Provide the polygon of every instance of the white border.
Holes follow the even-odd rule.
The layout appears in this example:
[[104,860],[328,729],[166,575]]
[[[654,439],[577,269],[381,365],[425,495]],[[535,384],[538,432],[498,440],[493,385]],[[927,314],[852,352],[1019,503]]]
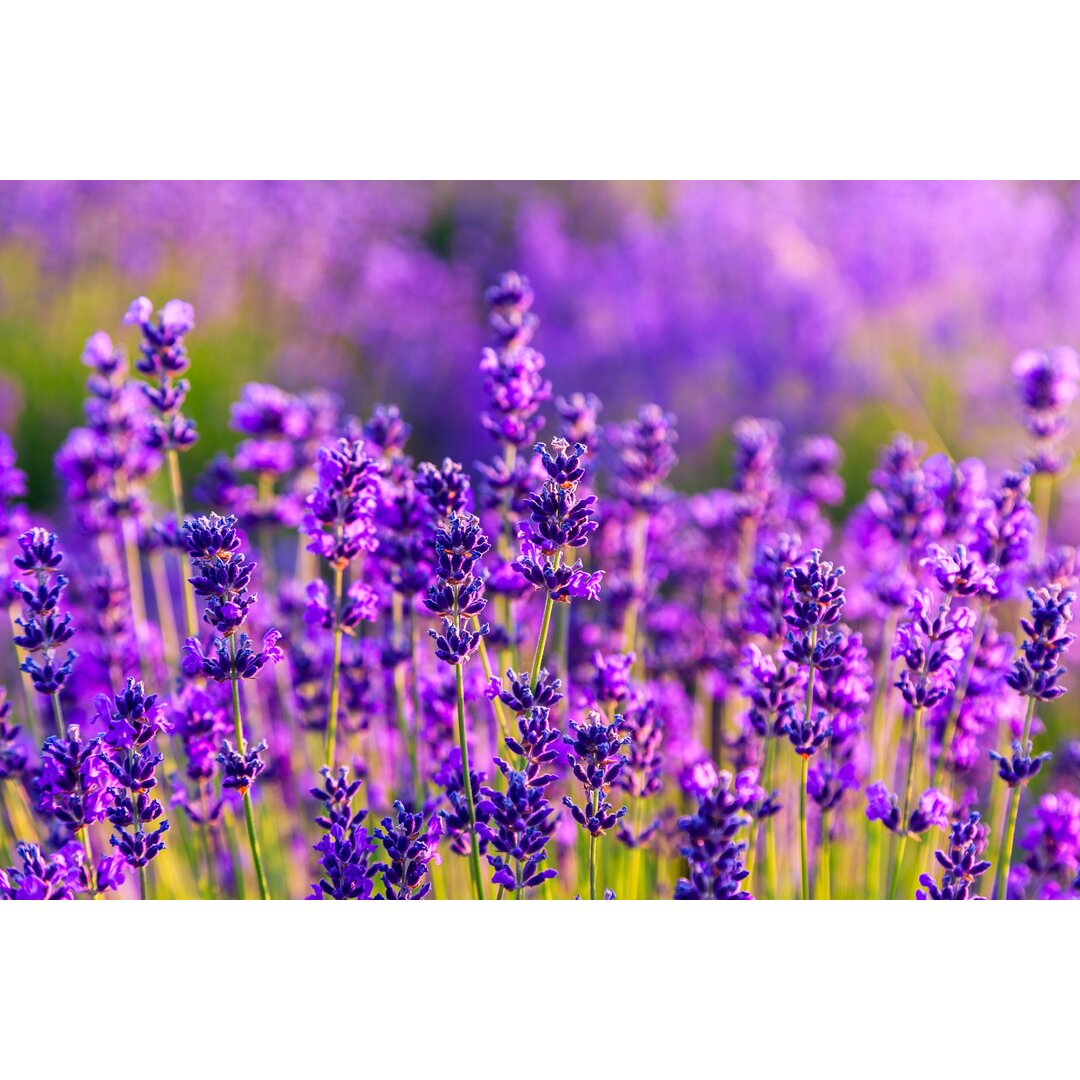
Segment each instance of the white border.
[[994,2],[790,0],[672,0],[656,3],[561,0],[515,5],[489,0],[418,0],[398,5],[314,0],[302,5],[190,0],[184,4],[120,0],[105,5],[56,0],[46,5],[7,5],[0,17],[0,172],[17,176],[367,178],[556,177],[778,177],[1061,176],[1076,171],[1074,46],[1077,16],[1059,1],[1029,0],[1024,6]]

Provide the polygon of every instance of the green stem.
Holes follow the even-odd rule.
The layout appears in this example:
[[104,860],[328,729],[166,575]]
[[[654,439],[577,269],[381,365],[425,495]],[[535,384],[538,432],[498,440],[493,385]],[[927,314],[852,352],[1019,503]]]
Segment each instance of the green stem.
[[809,760],[808,756],[801,756],[801,767],[800,800],[799,808],[800,814],[800,846],[801,868],[801,899],[806,900],[810,898],[809,885],[808,851],[807,832],[807,814],[806,810],[808,767]]
[[830,825],[827,812],[821,814],[821,844],[819,878],[819,898],[826,900],[831,899],[831,850]]
[[912,725],[912,732],[909,750],[906,783],[900,827],[888,899],[895,899],[897,893],[908,836],[908,824],[914,785],[914,776],[917,759],[923,709],[920,707],[915,709]]
[[92,847],[90,842],[88,826],[84,826],[79,831],[86,860],[87,873],[91,889],[95,899],[100,898],[100,894],[97,891],[97,884],[95,878],[93,855]]
[[549,592],[546,597],[540,630],[534,653],[530,677],[530,685],[534,692],[538,684],[541,665],[546,647],[554,601]]
[[455,667],[457,696],[458,739],[462,762],[463,786],[465,790],[470,824],[470,868],[477,900],[484,900],[484,894],[479,859],[479,853],[474,796],[471,780],[468,750],[465,714],[464,684],[462,664],[458,663]]
[[[244,791],[243,798],[247,831],[261,899],[266,900],[270,898],[256,833],[252,800],[249,789]],[[235,636],[230,634],[229,639],[232,673],[231,680],[235,735],[238,753],[244,755],[246,747],[243,729],[238,678],[235,668]]]
[[340,678],[342,635],[340,620],[340,611],[343,588],[343,568],[335,566],[334,571],[334,627],[330,698],[325,747],[325,757],[329,768],[333,771],[336,747],[336,735],[340,696]]
[[[1007,899],[1007,888],[1017,820],[1023,785],[1018,784],[1010,789],[1008,811],[998,857],[998,864],[994,897],[998,899]],[[1026,752],[1034,710],[1035,698],[1029,696],[1021,745],[1023,752]]]
[[[809,885],[807,822],[806,801],[809,757],[802,755],[800,793],[800,847],[801,869],[801,899],[806,900],[810,898]],[[811,660],[808,667],[807,687],[804,708],[804,719],[809,723],[812,717],[815,676],[815,668],[813,656],[818,636],[818,629],[815,625],[811,632],[810,649]]]
[[597,838],[595,834],[590,833],[589,848],[589,877],[590,897],[591,901],[596,899],[596,858]]
[[59,693],[57,692],[50,695],[51,699],[57,737],[63,740],[64,736],[63,716],[59,698]]

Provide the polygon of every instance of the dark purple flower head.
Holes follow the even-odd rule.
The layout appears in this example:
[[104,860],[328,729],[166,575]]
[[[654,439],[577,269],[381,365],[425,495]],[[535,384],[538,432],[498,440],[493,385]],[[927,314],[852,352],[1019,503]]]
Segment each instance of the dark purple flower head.
[[496,696],[513,712],[520,716],[538,707],[549,709],[563,699],[561,680],[549,674],[546,668],[542,668],[538,673],[535,690],[532,686],[530,673],[526,672],[517,673],[508,668],[503,683],[493,677],[491,682],[489,696]]
[[284,658],[284,650],[277,644],[281,636],[278,631],[271,629],[264,634],[261,651],[256,651],[251,638],[245,633],[235,634],[232,638],[216,637],[212,643],[213,653],[205,652],[197,638],[187,638],[182,646],[181,670],[188,675],[201,675],[219,682],[231,681],[234,673],[238,679],[253,679],[266,663],[276,664]]
[[313,846],[320,856],[319,860],[324,876],[312,886],[312,896],[308,899],[365,900],[371,897],[373,886],[373,868],[368,864],[377,847],[363,827],[344,828],[336,824]]
[[554,774],[543,774],[543,769],[559,759],[558,745],[562,737],[558,729],[551,724],[549,709],[539,704],[517,716],[518,736],[507,735],[505,739],[506,745],[512,753],[517,754],[523,763],[521,767],[527,782],[534,787],[544,787],[558,778]]
[[953,690],[957,665],[962,659],[970,641],[975,619],[974,612],[970,608],[952,609],[947,596],[945,604],[934,606],[930,592],[916,591],[907,621],[899,626],[891,653],[893,658],[902,658],[904,663],[896,684],[908,705],[914,708],[931,708],[946,698]]
[[416,489],[428,502],[437,518],[446,520],[453,512],[464,513],[468,511],[471,490],[469,477],[460,464],[444,457],[441,467],[429,462],[423,462],[418,466],[415,483]]
[[222,750],[218,757],[218,761],[223,767],[222,786],[242,794],[248,791],[265,766],[260,756],[269,744],[264,740],[242,752],[237,750],[229,740],[224,740]]
[[580,558],[572,564],[553,558],[528,540],[522,540],[519,556],[511,565],[534,589],[546,591],[555,602],[568,603],[573,599],[598,600],[605,571],[587,572]]
[[65,738],[50,735],[43,744],[40,772],[34,779],[38,808],[74,832],[105,817],[112,799],[109,789],[110,774],[102,752],[100,735],[84,741],[77,725],[70,725]]
[[805,758],[812,757],[832,735],[832,730],[827,712],[820,709],[811,709],[811,717],[806,717],[801,709],[793,704],[788,704],[777,719],[780,724],[780,733],[786,735],[798,755]]
[[571,749],[567,759],[575,776],[582,783],[585,793],[585,806],[580,808],[567,796],[562,801],[570,809],[575,821],[594,836],[600,836],[615,826],[628,810],[625,806],[616,811],[607,800],[607,790],[619,777],[627,760],[622,752],[631,739],[622,716],[617,714],[609,723],[597,712],[590,711],[582,725],[569,720],[571,734],[563,738]]
[[306,502],[306,512],[303,518],[303,530],[309,538],[308,550],[324,558],[335,568],[343,569],[362,553],[375,550],[378,542],[375,525],[375,518],[378,506],[378,464],[365,453],[363,440],[340,439],[334,447],[324,447],[318,453],[317,482]]
[[159,732],[171,730],[171,725],[165,715],[164,707],[157,704],[157,694],[146,695],[142,682],[129,677],[123,690],[110,701],[105,695],[99,695],[95,700],[95,707],[106,728],[103,742],[115,749],[140,749],[150,743]]
[[1061,655],[1076,638],[1066,631],[1072,617],[1072,604],[1076,598],[1073,592],[1062,593],[1061,587],[1056,584],[1048,588],[1027,590],[1031,602],[1030,617],[1021,619],[1021,627],[1027,639],[1021,644],[1020,654],[1014,661],[1012,670],[1006,677],[1007,684],[1020,694],[1046,702],[1051,701],[1065,693],[1065,688],[1059,683],[1066,670],[1059,663]]
[[153,322],[153,303],[145,297],[140,297],[133,302],[124,318],[126,324],[137,325],[141,330],[140,356],[135,365],[136,369],[149,380],[141,386],[156,415],[146,434],[147,444],[155,449],[186,450],[198,440],[195,425],[181,413],[189,386],[188,380],[177,378],[187,372],[190,362],[183,339],[195,326],[192,306],[180,300],[171,300],[162,308],[157,322]]
[[1024,785],[1040,772],[1044,763],[1050,760],[1053,755],[1048,752],[1032,756],[1032,744],[1030,740],[1023,746],[1019,740],[1013,740],[1011,745],[1012,753],[1010,757],[994,751],[989,751],[989,757],[997,763],[999,776],[1010,788]]
[[678,828],[686,836],[681,851],[688,863],[688,877],[678,879],[674,895],[676,900],[740,900],[753,898],[741,885],[749,875],[742,862],[746,843],[737,839],[739,832],[751,822],[746,814],[744,795],[733,786],[730,774],[725,772],[719,775],[719,783],[715,789],[699,797],[696,813],[679,818]]
[[395,801],[396,819],[385,817],[381,820],[381,828],[374,829],[374,835],[382,844],[388,861],[374,864],[371,869],[382,876],[386,900],[422,900],[431,890],[431,881],[427,880],[430,863],[440,864],[438,847],[442,832],[442,820],[433,812],[425,823],[425,814],[408,812],[400,801]]
[[547,844],[555,828],[555,822],[550,819],[552,808],[545,797],[543,787],[535,785],[525,773],[514,771],[502,762],[502,770],[506,779],[506,791],[483,788],[481,795],[488,817],[486,822],[478,823],[477,831],[493,853],[485,856],[493,869],[492,882],[511,892],[520,892],[527,888],[534,888],[557,875],[557,871],[542,866],[547,857]]
[[924,888],[915,892],[918,900],[962,900],[975,899],[972,892],[976,882],[990,867],[991,863],[978,857],[986,845],[986,828],[981,825],[979,812],[970,812],[966,819],[958,818],[953,821],[951,826],[948,851],[936,850],[934,854],[937,861],[943,869],[940,882],[936,882],[930,874],[923,873],[919,879]]
[[363,782],[361,778],[350,780],[348,767],[340,767],[336,778],[328,767],[324,766],[320,771],[324,779],[322,787],[311,788],[310,793],[321,804],[322,814],[314,819],[319,826],[329,833],[336,825],[347,830],[361,823],[367,815],[367,809],[353,810],[352,804]]

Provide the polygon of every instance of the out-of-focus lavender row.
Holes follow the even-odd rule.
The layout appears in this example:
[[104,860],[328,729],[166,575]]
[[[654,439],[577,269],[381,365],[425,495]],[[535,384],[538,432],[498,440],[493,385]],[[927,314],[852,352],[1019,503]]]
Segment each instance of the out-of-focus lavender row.
[[[1075,187],[1040,184],[956,183],[409,184],[163,183],[141,184],[0,184],[0,339],[9,415],[17,394],[28,413],[14,433],[25,458],[43,423],[53,440],[77,419],[78,402],[61,376],[89,324],[104,324],[126,298],[140,291],[188,296],[199,310],[206,355],[218,370],[224,400],[246,379],[259,378],[300,390],[315,382],[353,398],[397,401],[414,422],[416,451],[431,456],[449,449],[467,462],[481,449],[471,418],[481,404],[479,386],[466,376],[482,340],[477,296],[505,265],[525,265],[545,302],[545,343],[551,377],[563,392],[602,386],[609,415],[626,414],[641,400],[657,400],[680,415],[682,480],[703,487],[726,467],[729,423],[746,412],[774,416],[794,435],[830,429],[848,451],[853,491],[862,491],[870,446],[884,427],[908,430],[934,448],[1003,458],[997,438],[1013,418],[1011,399],[997,373],[1022,347],[1080,340],[1080,194]],[[224,443],[224,406],[206,402],[199,459]],[[43,416],[34,396],[56,389],[52,414]],[[962,423],[976,409],[980,424]]]

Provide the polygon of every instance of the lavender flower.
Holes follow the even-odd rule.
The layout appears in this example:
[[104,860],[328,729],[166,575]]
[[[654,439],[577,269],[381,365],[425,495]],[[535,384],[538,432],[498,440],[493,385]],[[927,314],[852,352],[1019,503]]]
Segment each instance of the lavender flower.
[[731,774],[722,772],[716,789],[699,797],[697,812],[679,819],[678,828],[687,838],[680,851],[688,861],[689,877],[679,879],[673,897],[678,900],[740,900],[753,898],[741,885],[749,875],[742,862],[746,844],[736,839],[740,830],[750,824],[750,818],[744,814],[744,799],[733,786]]
[[430,863],[439,864],[438,844],[442,833],[441,818],[436,814],[432,813],[425,826],[423,813],[409,813],[400,801],[395,801],[396,820],[385,816],[373,833],[381,842],[389,861],[374,864],[370,869],[382,876],[386,900],[421,900],[430,893],[432,885],[427,878]]
[[1035,471],[1052,475],[1062,472],[1067,462],[1056,447],[1068,426],[1067,411],[1080,389],[1080,358],[1072,348],[1059,347],[1047,352],[1029,350],[1017,356],[1012,366],[1024,412],[1024,423],[1038,443],[1033,462]]
[[152,448],[175,452],[188,449],[198,440],[196,425],[181,412],[190,384],[188,380],[180,377],[189,369],[190,362],[185,345],[185,336],[195,327],[193,307],[183,301],[172,299],[161,309],[157,323],[153,321],[153,303],[144,296],[133,301],[124,319],[125,324],[137,325],[141,330],[140,359],[136,361],[136,369],[150,380],[142,388],[156,416],[147,433],[147,442]]
[[70,614],[60,612],[60,603],[69,579],[57,570],[64,558],[58,547],[59,538],[46,530],[35,527],[17,538],[22,552],[13,559],[13,565],[23,576],[32,579],[32,586],[21,580],[13,581],[13,588],[22,601],[23,613],[14,621],[21,629],[15,636],[15,644],[29,654],[22,662],[21,669],[29,675],[36,691],[52,699],[58,737],[63,732],[58,693],[71,676],[77,654],[69,649],[62,664],[58,659],[58,647],[70,641],[74,633]]
[[948,851],[935,850],[935,857],[943,869],[940,882],[935,881],[931,875],[923,873],[919,879],[924,888],[916,891],[916,898],[922,900],[959,900],[978,899],[972,895],[976,880],[990,868],[991,863],[978,857],[986,845],[986,829],[981,825],[979,812],[971,812],[966,819],[958,818],[952,822],[950,834]]
[[537,776],[513,770],[504,762],[499,763],[506,780],[506,792],[488,788],[482,789],[482,797],[488,817],[486,822],[479,823],[477,829],[494,853],[486,856],[493,870],[492,883],[510,892],[522,892],[558,875],[556,870],[542,866],[547,857],[547,846],[556,825],[550,819],[552,809],[544,794],[545,786]]

